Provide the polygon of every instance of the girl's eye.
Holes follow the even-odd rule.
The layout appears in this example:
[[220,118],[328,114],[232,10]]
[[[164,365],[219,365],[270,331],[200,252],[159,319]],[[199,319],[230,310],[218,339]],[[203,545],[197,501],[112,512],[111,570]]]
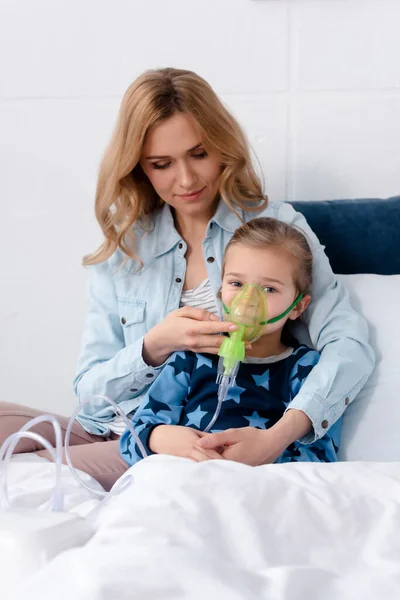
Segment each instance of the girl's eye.
[[232,281],[234,282],[230,282],[230,285],[234,287],[241,287],[242,285],[241,283],[237,281]]
[[166,169],[169,165],[170,167],[170,162],[166,162],[168,163],[151,163],[153,168],[156,169]]
[[202,151],[198,153],[192,155],[193,158],[197,158],[200,159],[204,158],[208,156],[206,151]]
[[276,292],[276,289],[268,286],[264,287],[265,292],[268,293],[272,293]]

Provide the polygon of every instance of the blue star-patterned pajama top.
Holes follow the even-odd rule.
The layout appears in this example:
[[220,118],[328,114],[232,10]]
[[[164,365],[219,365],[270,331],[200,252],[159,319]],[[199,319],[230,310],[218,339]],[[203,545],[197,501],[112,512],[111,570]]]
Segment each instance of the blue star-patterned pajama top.
[[[319,353],[302,344],[278,356],[266,358],[248,358],[240,366],[235,385],[228,390],[228,394],[211,432],[250,426],[260,429],[267,429],[279,420],[304,383],[308,375],[319,359]],[[216,409],[218,386],[216,382],[218,361],[218,356],[179,351],[173,355],[147,393],[135,414],[132,423],[148,454],[153,454],[149,447],[149,438],[154,428],[160,424],[188,426],[203,431],[212,418]],[[340,435],[340,419],[328,431],[323,437],[309,444],[297,441],[290,445],[276,461],[277,463],[299,461],[330,462],[336,461]],[[123,459],[131,466],[143,457],[130,431],[127,429],[120,439],[120,452]]]

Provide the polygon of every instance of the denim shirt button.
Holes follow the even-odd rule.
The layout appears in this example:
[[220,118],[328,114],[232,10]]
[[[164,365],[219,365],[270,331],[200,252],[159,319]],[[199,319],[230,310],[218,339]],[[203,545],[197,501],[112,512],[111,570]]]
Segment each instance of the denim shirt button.
[[323,429],[327,429],[329,425],[328,421],[327,420],[323,420],[321,424],[321,425]]
[[148,378],[153,378],[154,376],[155,375],[151,373],[147,373],[146,376]]
[[181,249],[183,248],[183,244],[181,243],[179,243],[178,248]]
[[176,283],[181,283],[182,279],[178,277],[175,279]]
[[215,261],[215,258],[211,256],[207,258],[207,262],[212,263]]
[[345,405],[348,406],[348,405],[350,402],[350,401],[349,397],[346,397],[345,400]]

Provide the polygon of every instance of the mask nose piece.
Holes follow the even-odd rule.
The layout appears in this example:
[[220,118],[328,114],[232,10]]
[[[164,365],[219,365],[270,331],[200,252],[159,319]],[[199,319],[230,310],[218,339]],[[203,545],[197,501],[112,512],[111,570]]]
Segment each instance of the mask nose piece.
[[228,309],[224,308],[229,314],[229,319],[234,323],[244,329],[243,337],[243,341],[250,342],[256,341],[260,336],[265,326],[260,323],[265,323],[268,319],[268,310],[267,295],[262,287],[256,284],[245,284],[233,298]]

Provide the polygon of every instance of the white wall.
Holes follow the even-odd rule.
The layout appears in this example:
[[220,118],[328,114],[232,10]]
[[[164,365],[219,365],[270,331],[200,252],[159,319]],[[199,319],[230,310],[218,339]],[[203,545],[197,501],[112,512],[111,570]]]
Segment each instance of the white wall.
[[84,273],[79,260],[101,240],[93,215],[93,200],[97,166],[109,136],[123,91],[143,69],[164,66],[189,67],[208,79],[243,124],[260,159],[265,175],[267,193],[273,198],[306,199],[393,195],[400,192],[400,2],[396,0],[57,0],[0,0],[0,199],[1,203],[0,398],[67,413],[75,403],[71,387],[85,310]]

